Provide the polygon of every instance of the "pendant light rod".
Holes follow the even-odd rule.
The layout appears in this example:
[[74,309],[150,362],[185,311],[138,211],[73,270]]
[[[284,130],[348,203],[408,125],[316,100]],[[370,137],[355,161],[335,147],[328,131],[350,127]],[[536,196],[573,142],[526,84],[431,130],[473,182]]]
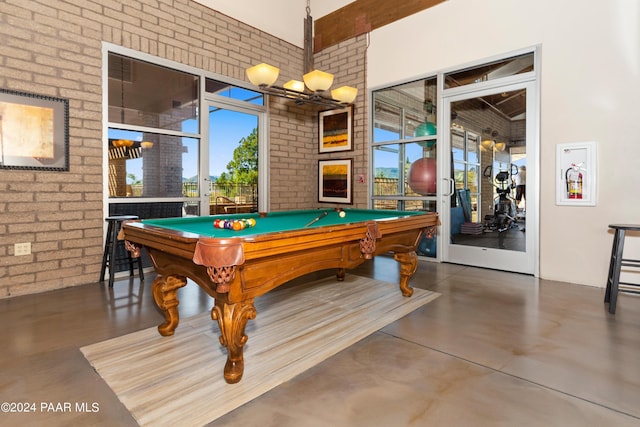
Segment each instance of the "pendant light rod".
[[306,14],[306,18],[304,21],[304,72],[305,74],[313,70],[314,63],[313,62],[313,19],[310,14],[310,0],[307,0]]

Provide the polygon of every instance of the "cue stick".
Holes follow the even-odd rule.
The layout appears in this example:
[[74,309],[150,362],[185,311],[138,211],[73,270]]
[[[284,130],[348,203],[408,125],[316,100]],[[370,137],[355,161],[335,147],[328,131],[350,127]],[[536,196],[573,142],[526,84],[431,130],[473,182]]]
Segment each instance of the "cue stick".
[[327,211],[324,211],[304,226],[304,228],[308,227],[318,221],[329,214]]

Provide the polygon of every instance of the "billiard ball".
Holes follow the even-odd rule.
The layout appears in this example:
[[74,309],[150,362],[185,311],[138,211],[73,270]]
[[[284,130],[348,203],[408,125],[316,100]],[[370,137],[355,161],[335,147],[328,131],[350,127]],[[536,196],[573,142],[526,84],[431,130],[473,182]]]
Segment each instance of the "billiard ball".
[[343,218],[346,217],[346,212],[344,210],[340,210],[339,213],[339,217]]

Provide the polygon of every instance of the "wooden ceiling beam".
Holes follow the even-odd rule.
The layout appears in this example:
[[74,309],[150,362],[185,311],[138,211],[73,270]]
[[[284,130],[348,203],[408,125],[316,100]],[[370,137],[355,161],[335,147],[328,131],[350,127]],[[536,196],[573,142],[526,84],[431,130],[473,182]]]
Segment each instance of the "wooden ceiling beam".
[[347,5],[315,21],[314,30],[314,52],[318,52],[328,47],[376,29],[393,22],[434,6],[447,0],[404,0],[400,1],[378,0],[356,0]]

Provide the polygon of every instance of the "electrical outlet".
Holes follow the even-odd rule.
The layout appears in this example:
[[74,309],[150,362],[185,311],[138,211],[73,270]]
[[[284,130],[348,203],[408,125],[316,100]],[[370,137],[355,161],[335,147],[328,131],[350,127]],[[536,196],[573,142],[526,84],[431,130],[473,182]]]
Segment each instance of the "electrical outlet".
[[30,242],[26,242],[24,243],[15,243],[14,246],[14,256],[18,256],[29,255],[31,254],[31,244]]

